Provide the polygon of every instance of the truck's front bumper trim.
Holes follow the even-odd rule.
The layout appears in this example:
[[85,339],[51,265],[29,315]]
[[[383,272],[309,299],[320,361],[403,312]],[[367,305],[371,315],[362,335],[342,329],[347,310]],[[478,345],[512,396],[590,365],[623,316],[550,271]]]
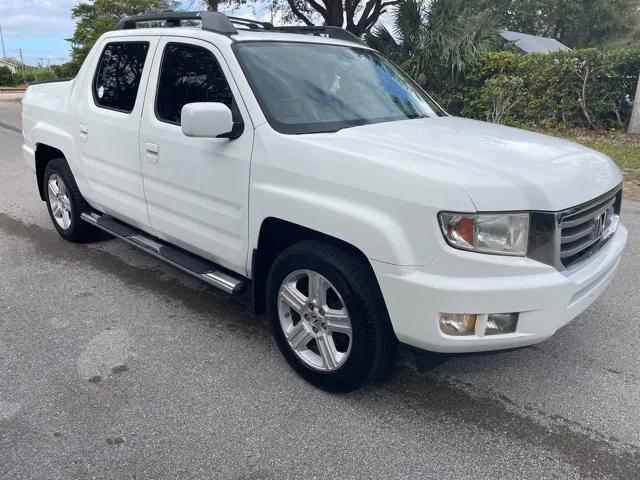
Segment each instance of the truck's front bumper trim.
[[[504,276],[504,269],[497,270],[493,277],[489,271],[490,267],[485,264],[481,274],[451,277],[433,274],[426,267],[403,267],[372,261],[372,265],[382,291],[396,335],[400,341],[415,347],[436,352],[468,352],[504,349],[525,346],[543,341],[582,312],[605,290],[612,278],[619,263],[627,238],[627,230],[621,225],[603,248],[579,268],[570,273],[549,269],[539,273],[519,274],[515,267],[513,276]],[[438,324],[439,312],[488,314],[495,313],[520,312],[516,333],[486,336],[449,336],[441,332]]]

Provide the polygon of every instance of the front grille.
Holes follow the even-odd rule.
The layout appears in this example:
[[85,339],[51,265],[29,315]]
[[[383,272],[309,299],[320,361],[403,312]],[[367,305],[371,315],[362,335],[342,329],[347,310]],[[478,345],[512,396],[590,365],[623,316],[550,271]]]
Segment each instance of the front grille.
[[619,213],[622,190],[618,189],[594,200],[578,206],[558,213],[556,218],[560,236],[559,249],[559,260],[565,268],[569,268],[593,255],[608,239],[617,225],[617,217]]

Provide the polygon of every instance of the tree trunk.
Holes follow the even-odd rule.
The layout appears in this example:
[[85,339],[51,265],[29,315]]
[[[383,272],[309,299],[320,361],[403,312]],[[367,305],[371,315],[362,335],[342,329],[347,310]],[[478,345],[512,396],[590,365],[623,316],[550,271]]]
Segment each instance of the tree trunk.
[[640,74],[639,76],[636,91],[634,99],[632,111],[628,129],[628,134],[633,134],[640,135]]
[[207,0],[206,2],[210,11],[218,11],[218,8],[219,0]]

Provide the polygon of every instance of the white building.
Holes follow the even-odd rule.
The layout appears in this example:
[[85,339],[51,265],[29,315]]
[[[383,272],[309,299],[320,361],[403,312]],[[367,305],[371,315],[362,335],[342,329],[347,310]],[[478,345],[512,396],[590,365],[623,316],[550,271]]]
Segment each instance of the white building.
[[12,73],[16,73],[18,68],[18,65],[12,62],[5,59],[0,59],[0,67],[8,67],[11,71]]

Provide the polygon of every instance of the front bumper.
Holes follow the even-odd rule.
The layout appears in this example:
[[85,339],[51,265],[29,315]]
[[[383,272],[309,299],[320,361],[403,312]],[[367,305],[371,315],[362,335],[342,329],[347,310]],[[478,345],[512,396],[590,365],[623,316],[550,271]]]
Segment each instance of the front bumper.
[[[425,350],[446,353],[486,351],[531,345],[545,340],[587,308],[606,288],[613,276],[627,241],[627,231],[622,224],[600,251],[579,267],[562,273],[554,268],[526,258],[509,258],[465,252],[445,252],[443,257],[426,267],[403,267],[375,261],[371,262],[383,294],[397,338],[402,342]],[[520,312],[517,329],[515,333],[487,336],[448,336],[441,332],[438,324],[439,312],[476,314]]]

